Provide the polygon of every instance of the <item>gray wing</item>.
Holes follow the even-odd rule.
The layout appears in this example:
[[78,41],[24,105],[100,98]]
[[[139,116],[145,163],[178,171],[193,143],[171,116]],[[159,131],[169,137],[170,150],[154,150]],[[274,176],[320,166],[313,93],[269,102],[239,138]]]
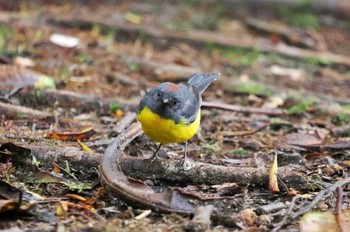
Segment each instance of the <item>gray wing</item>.
[[182,95],[183,103],[182,108],[181,108],[179,113],[181,116],[181,118],[185,119],[186,124],[190,124],[195,121],[196,118],[199,110],[201,106],[202,100],[199,92],[190,85],[182,84],[180,86],[182,90]]

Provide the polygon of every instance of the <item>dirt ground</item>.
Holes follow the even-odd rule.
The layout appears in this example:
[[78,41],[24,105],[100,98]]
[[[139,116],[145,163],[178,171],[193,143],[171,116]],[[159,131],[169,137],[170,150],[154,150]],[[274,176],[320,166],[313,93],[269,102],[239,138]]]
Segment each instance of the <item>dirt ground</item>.
[[[38,1],[0,1],[0,188],[0,231],[300,231],[310,231],[320,224],[319,231],[348,231],[350,218],[349,204],[350,136],[350,8],[341,7],[342,1],[336,1],[332,8],[322,1],[289,1],[289,6],[276,1],[117,1]],[[162,82],[185,82],[194,73],[220,73],[220,77],[203,93],[202,118],[199,132],[188,142],[188,162],[183,166],[179,165],[185,144],[166,144],[160,149],[158,158],[152,164],[148,160],[159,145],[142,134],[136,123],[137,105],[147,91]]]

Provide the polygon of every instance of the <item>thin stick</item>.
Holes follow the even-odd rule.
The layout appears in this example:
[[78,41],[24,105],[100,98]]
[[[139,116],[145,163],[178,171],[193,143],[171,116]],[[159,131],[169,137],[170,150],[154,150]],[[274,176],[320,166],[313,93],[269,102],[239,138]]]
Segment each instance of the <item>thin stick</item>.
[[345,179],[337,182],[328,188],[323,190],[319,192],[311,203],[310,203],[305,207],[304,207],[294,214],[291,215],[292,218],[295,219],[301,215],[305,214],[305,213],[310,211],[313,207],[317,205],[322,198],[329,195],[339,187],[346,185],[350,183],[350,177],[349,177]]
[[342,214],[342,206],[344,198],[343,189],[343,188],[339,186],[340,187],[337,187],[336,191],[337,195],[336,208],[336,214],[338,215]]
[[272,231],[272,232],[276,232],[280,230],[281,229],[283,225],[285,225],[288,218],[289,218],[292,211],[295,206],[297,200],[303,197],[300,195],[298,195],[294,197],[293,198],[290,205],[281,222],[278,224],[277,225]]
[[[314,200],[304,207],[295,213],[293,215],[292,211],[294,208],[297,200],[303,197],[299,195],[298,195],[294,197],[293,198],[289,208],[288,209],[284,217],[281,222],[277,224],[275,228],[271,231],[275,232],[280,230],[286,223],[289,218],[293,220],[302,215],[308,212],[321,200],[325,197],[329,195],[334,191],[339,188],[350,183],[350,177],[347,178],[337,182],[329,187],[319,192],[314,199]],[[338,203],[339,205],[338,200],[337,203],[337,213],[339,208]]]

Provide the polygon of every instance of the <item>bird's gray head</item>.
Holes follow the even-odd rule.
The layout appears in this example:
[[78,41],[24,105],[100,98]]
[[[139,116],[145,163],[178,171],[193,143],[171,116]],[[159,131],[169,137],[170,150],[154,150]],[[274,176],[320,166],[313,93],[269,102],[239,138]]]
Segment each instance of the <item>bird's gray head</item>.
[[177,112],[181,110],[184,104],[184,100],[182,94],[181,95],[182,90],[181,86],[175,84],[170,82],[166,82],[159,85],[150,90],[144,97],[141,101],[139,107],[139,111],[143,109],[146,105],[151,110],[156,113],[163,117],[169,119],[173,119],[176,123],[180,120]]

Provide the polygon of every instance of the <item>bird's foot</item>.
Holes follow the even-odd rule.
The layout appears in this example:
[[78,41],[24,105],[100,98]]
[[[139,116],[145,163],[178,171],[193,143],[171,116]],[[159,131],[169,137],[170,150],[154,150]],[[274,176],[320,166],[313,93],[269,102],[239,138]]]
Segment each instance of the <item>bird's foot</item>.
[[184,168],[184,166],[187,161],[187,157],[185,155],[178,164],[179,167]]
[[157,158],[157,156],[152,156],[152,157],[148,159],[148,165],[151,165]]

